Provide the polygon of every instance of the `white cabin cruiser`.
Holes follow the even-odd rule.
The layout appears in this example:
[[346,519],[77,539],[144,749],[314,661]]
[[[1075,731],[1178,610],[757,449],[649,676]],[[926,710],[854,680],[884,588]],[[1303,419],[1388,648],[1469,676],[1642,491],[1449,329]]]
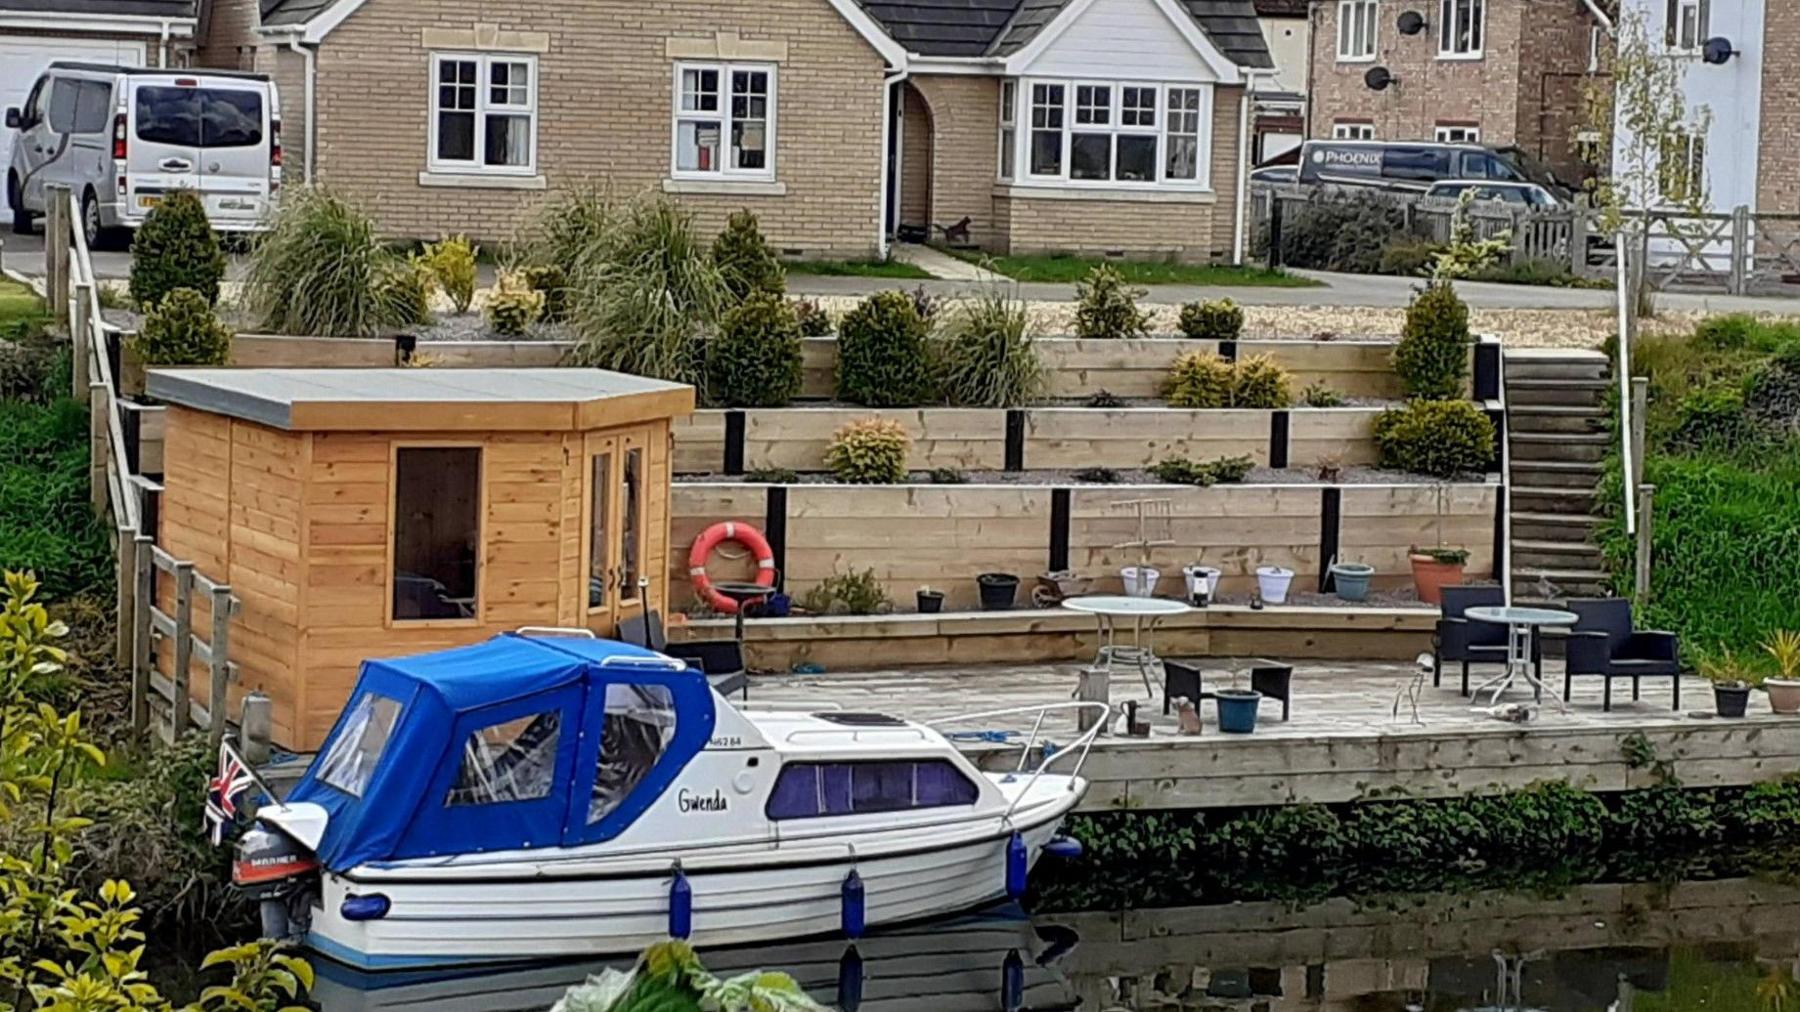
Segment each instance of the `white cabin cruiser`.
[[[383,969],[635,952],[670,935],[714,947],[837,933],[959,912],[1023,892],[1028,872],[1086,789],[1078,773],[1098,726],[1027,771],[981,773],[938,730],[871,714],[741,712],[713,691],[703,674],[661,654],[603,639],[521,632],[461,648],[364,664],[350,701],[310,768],[284,803],[264,807],[239,843],[235,879],[263,904],[265,933],[300,937],[316,951],[362,969]],[[1046,772],[1065,755],[1074,757],[1070,773]],[[1064,703],[1026,710],[1044,712],[1099,704]]]

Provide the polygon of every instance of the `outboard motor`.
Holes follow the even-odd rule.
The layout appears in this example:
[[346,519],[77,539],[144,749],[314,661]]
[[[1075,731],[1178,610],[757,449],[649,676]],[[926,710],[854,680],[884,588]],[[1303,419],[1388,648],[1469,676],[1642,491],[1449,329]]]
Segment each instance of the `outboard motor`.
[[281,830],[259,821],[238,838],[232,869],[232,882],[245,898],[259,902],[263,937],[280,940],[305,933],[306,900],[317,877],[319,862],[311,850]]

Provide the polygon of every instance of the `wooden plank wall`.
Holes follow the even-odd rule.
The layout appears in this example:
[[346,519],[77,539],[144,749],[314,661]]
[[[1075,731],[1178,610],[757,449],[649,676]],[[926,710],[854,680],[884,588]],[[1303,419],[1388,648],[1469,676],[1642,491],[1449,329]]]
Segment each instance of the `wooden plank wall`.
[[1289,413],[1289,466],[1308,469],[1315,468],[1322,458],[1332,457],[1341,465],[1375,465],[1379,456],[1373,434],[1374,421],[1384,408],[1345,407],[1316,409],[1295,409]]
[[231,365],[242,368],[287,367],[306,368],[374,368],[391,367],[396,364],[395,342],[391,339],[326,338],[273,335],[238,334],[232,340]]
[[784,468],[809,471],[822,470],[826,450],[835,431],[851,422],[877,417],[895,420],[906,428],[913,441],[909,457],[910,468],[1000,469],[1005,464],[1005,414],[996,410],[943,408],[878,410],[862,408],[791,408],[749,410],[745,412],[745,467]]
[[[297,716],[292,693],[279,691],[299,666],[298,620],[302,604],[306,559],[302,519],[306,515],[303,476],[308,448],[305,436],[232,419],[228,582],[241,603],[232,625],[228,656],[239,666],[238,682],[228,687],[229,712],[236,714],[244,693],[255,690],[271,694],[273,726],[278,740],[293,740]],[[191,684],[195,698],[204,701],[209,693],[205,677],[195,677]]]
[[[1360,561],[1376,567],[1376,586],[1404,586],[1410,584],[1409,548],[1433,547],[1441,543],[1471,551],[1465,572],[1474,578],[1488,578],[1494,571],[1494,529],[1499,490],[1496,486],[1447,484],[1416,486],[1343,486],[1341,502],[1340,561]],[[1439,513],[1439,492],[1443,493],[1441,525]]]
[[1312,486],[1240,486],[1203,488],[1171,487],[1120,489],[1076,489],[1071,496],[1070,565],[1080,573],[1096,577],[1096,593],[1120,593],[1123,589],[1119,568],[1138,563],[1139,550],[1112,547],[1138,539],[1139,526],[1134,512],[1112,504],[1145,498],[1170,500],[1168,524],[1149,523],[1151,539],[1170,538],[1175,544],[1150,549],[1151,564],[1162,572],[1159,593],[1179,593],[1182,588],[1182,565],[1205,564],[1222,570],[1222,591],[1243,593],[1255,585],[1255,568],[1265,565],[1284,566],[1299,574],[1318,573],[1321,532],[1321,487]]
[[[705,528],[716,522],[732,521],[746,524],[766,534],[766,509],[768,486],[744,484],[679,484],[672,487],[668,573],[668,601],[674,611],[683,611],[694,599],[688,564],[690,548]],[[714,552],[706,564],[707,572],[713,580],[748,580],[755,575],[754,561],[747,553],[736,555],[739,550],[734,546],[725,552]]]
[[1248,455],[1260,466],[1269,463],[1271,412],[1264,410],[1215,409],[1205,410],[1150,408],[1097,409],[1071,408],[1063,409],[1032,409],[1026,413],[1025,468],[1071,469],[1090,467],[1140,468],[1172,456],[1200,459]]
[[[159,513],[158,544],[175,559],[193,562],[196,570],[212,580],[227,581],[230,568],[231,497],[233,436],[231,419],[172,406],[166,418],[165,452],[183,463],[178,480],[166,481]],[[173,616],[175,609],[175,582],[171,575],[158,573],[156,579],[155,597],[158,608]],[[190,694],[204,702],[210,687],[210,677],[205,666],[195,659],[189,663]],[[158,640],[153,646],[157,670],[173,678],[176,643]],[[209,633],[211,620],[210,601],[195,592],[191,607],[192,628]]]

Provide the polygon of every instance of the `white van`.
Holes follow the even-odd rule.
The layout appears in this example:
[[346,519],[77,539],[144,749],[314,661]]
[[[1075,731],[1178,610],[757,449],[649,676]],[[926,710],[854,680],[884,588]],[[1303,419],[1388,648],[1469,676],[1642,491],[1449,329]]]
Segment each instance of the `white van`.
[[151,69],[53,61],[33,85],[22,108],[6,109],[5,125],[15,131],[6,188],[16,233],[30,232],[32,218],[43,215],[48,184],[65,184],[80,200],[83,227],[90,245],[102,245],[120,229],[135,228],[166,193],[186,187],[200,194],[213,227],[222,231],[257,229],[263,225],[279,191],[281,172],[280,118],[276,87],[266,75],[207,70]]

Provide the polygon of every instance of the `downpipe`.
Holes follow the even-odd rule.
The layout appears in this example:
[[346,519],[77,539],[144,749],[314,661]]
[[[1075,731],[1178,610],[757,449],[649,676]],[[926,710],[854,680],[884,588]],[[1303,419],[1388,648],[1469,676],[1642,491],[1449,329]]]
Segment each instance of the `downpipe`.
[[302,164],[304,176],[303,182],[309,185],[313,182],[316,144],[315,109],[316,79],[316,52],[302,44],[298,39],[290,38],[285,44],[287,49],[301,56],[304,64],[304,132],[305,149]]

